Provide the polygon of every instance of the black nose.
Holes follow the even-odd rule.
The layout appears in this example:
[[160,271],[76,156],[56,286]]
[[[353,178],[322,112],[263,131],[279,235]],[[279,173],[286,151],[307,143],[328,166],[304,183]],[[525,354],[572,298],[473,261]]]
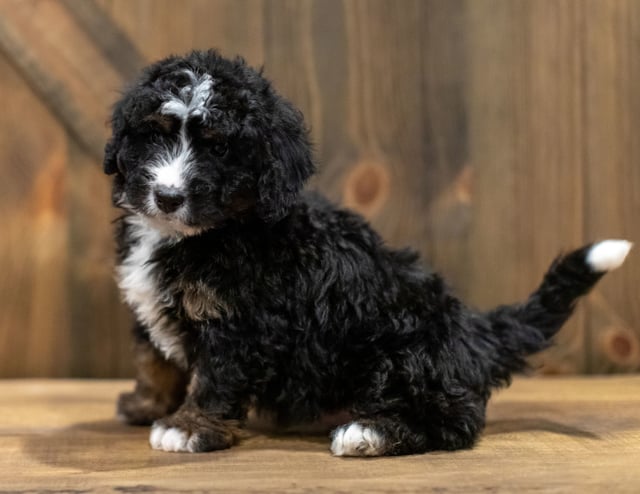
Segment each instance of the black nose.
[[160,186],[154,190],[154,199],[159,209],[165,213],[171,213],[175,211],[184,203],[185,197],[179,189],[172,187]]

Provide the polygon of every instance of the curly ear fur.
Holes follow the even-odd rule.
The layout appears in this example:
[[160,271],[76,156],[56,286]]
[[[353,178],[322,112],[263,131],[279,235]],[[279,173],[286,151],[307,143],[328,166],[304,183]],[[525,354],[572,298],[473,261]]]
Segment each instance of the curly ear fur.
[[194,52],[187,59],[188,63],[182,58],[169,58],[147,68],[139,81],[125,92],[125,97],[114,106],[111,123],[112,135],[105,147],[104,172],[109,175],[119,173],[118,157],[122,144],[126,141],[125,128],[135,122],[138,116],[150,112],[160,104],[162,94],[168,89],[154,81],[162,79],[159,74],[164,74],[168,82],[173,81],[167,75],[201,68],[212,73],[226,74],[226,84],[234,87],[240,96],[235,104],[246,105],[241,111],[249,111],[242,132],[258,144],[254,150],[244,150],[254,159],[258,153],[257,177],[253,177],[252,185],[255,189],[254,211],[263,221],[274,222],[285,216],[295,202],[305,182],[315,171],[308,134],[302,114],[287,101],[272,90],[268,81],[264,79],[259,71],[249,68],[241,58],[230,61],[223,59],[216,51]]
[[106,143],[104,152],[103,169],[105,174],[110,175],[117,173],[117,154],[119,146],[117,141],[114,137]]
[[258,194],[256,209],[257,214],[266,221],[277,221],[284,216],[295,201],[305,182],[315,171],[307,129],[305,128],[302,114],[287,101],[283,99],[278,99],[271,124],[271,134],[266,143],[266,150],[267,158],[257,184]]
[[114,105],[111,121],[112,136],[106,144],[103,165],[104,172],[109,175],[119,172],[117,158],[122,142],[125,138],[125,132],[126,124],[137,114],[144,114],[150,111],[159,104],[159,100],[157,94],[153,89],[144,87],[150,76],[145,72],[140,80],[136,85],[129,88],[125,91],[125,96]]
[[118,172],[117,159],[117,155],[120,149],[123,130],[125,125],[122,107],[122,102],[114,107],[113,114],[111,121],[112,135],[106,144],[104,152],[103,169],[105,174],[112,175]]

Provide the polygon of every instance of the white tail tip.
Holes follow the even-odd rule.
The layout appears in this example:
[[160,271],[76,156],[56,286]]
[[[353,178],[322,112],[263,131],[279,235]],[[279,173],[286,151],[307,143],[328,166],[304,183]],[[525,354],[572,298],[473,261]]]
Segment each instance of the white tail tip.
[[633,245],[631,242],[624,240],[604,240],[593,245],[587,254],[586,261],[593,270],[597,272],[606,272],[617,268],[622,265],[625,259]]

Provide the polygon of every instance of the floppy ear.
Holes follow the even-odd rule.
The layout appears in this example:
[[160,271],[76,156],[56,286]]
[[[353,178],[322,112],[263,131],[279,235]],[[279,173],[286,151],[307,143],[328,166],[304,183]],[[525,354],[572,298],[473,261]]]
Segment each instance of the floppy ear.
[[108,141],[105,146],[103,165],[104,174],[111,175],[118,172],[117,159],[117,155],[120,149],[123,130],[125,125],[121,101],[114,108],[113,115],[111,121],[112,136]]
[[118,171],[117,164],[117,153],[119,149],[119,140],[114,136],[106,143],[104,152],[103,169],[105,174],[110,175],[114,174]]
[[313,174],[315,168],[311,157],[311,146],[308,139],[308,133],[304,125],[302,114],[284,99],[278,99],[274,113],[272,117],[270,133],[266,133],[266,159],[257,185],[258,193],[256,208],[258,215],[267,221],[277,221],[287,214],[288,210],[295,201],[306,180]]

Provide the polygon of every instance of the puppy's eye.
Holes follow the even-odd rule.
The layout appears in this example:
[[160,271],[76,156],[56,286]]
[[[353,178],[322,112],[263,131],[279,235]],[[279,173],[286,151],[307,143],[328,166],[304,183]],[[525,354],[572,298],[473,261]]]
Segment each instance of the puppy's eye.
[[168,134],[175,130],[175,129],[179,124],[175,117],[158,113],[154,113],[146,117],[142,120],[154,131],[159,132],[164,134]]
[[194,189],[197,194],[205,195],[211,193],[214,189],[213,185],[203,182],[199,182],[194,185]]
[[226,142],[218,142],[213,145],[213,153],[219,157],[222,157],[226,155],[228,151],[228,146]]
[[216,156],[221,157],[225,156],[228,151],[228,144],[225,136],[220,134],[213,129],[208,128],[204,128],[199,131],[200,138],[204,140],[210,147],[212,151]]

